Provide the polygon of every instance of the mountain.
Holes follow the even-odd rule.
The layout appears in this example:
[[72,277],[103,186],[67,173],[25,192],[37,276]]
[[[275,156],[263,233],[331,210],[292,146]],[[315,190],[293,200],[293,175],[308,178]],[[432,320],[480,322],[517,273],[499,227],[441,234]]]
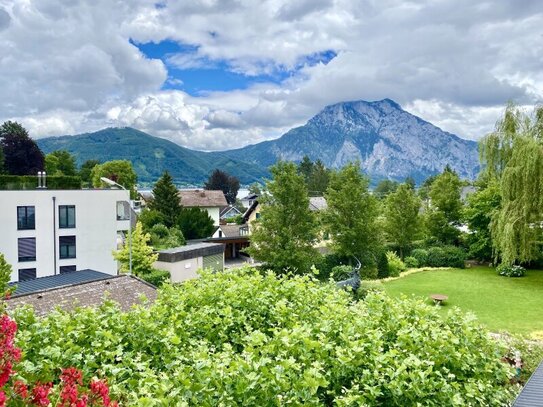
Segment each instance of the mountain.
[[45,154],[53,151],[62,149],[68,151],[74,155],[79,166],[88,159],[97,159],[102,162],[119,159],[126,159],[131,161],[141,184],[150,184],[155,182],[161,175],[164,170],[168,170],[176,183],[201,184],[208,179],[211,172],[216,168],[223,170],[239,178],[242,184],[248,184],[260,180],[268,175],[265,167],[255,164],[249,164],[219,152],[204,152],[187,149],[167,140],[150,135],[132,128],[108,128],[96,132],[72,136],[49,137],[37,140],[38,145]]
[[403,181],[408,176],[413,177],[419,184],[429,176],[441,172],[448,163],[462,178],[475,179],[479,169],[477,142],[462,139],[435,126],[405,111],[395,102],[389,99],[379,101],[371,102],[362,101],[344,102],[328,106],[302,126],[290,130],[278,139],[224,152],[231,157],[241,157],[245,161],[265,168],[279,160],[300,161],[305,154],[314,161],[319,159],[329,168],[339,168],[351,161],[358,160],[363,171],[370,175],[373,181],[386,178]]

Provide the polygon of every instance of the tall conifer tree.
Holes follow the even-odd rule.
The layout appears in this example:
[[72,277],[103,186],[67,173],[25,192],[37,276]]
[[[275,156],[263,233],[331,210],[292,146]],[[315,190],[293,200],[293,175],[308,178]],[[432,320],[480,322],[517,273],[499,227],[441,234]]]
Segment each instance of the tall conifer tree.
[[178,190],[174,184],[171,176],[166,170],[159,180],[155,184],[153,190],[153,200],[150,206],[150,208],[157,211],[163,215],[164,224],[169,228],[176,225],[181,209],[181,204]]

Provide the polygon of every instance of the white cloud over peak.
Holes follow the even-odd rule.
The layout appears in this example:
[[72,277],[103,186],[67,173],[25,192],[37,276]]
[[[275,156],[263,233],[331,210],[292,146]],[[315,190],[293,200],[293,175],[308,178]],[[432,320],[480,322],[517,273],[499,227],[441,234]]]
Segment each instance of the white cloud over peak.
[[[156,1],[136,0],[122,2],[102,0],[0,0],[0,88],[0,120],[18,119],[37,137],[96,130],[110,125],[131,126],[192,148],[209,150],[233,148],[275,137],[309,119],[326,105],[347,100],[393,98],[407,110],[461,137],[476,139],[490,131],[509,99],[528,107],[543,102],[543,4],[537,0],[472,1],[468,0],[413,1],[287,0],[235,0],[163,1],[157,8]],[[171,69],[226,69],[253,79],[266,74],[276,80],[261,80],[233,90],[206,89],[192,96],[182,90],[189,79]],[[138,49],[137,44],[167,41],[191,47],[167,55],[164,60],[148,58]],[[332,50],[337,56],[327,63],[310,63],[307,57]],[[164,84],[176,89],[163,89]]]

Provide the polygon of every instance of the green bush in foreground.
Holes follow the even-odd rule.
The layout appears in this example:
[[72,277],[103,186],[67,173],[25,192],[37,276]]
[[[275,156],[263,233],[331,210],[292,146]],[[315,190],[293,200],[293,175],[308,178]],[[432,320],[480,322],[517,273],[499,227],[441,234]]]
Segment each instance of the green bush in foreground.
[[332,405],[343,406],[501,406],[511,400],[511,388],[507,383],[511,370],[499,361],[501,351],[474,320],[455,309],[443,318],[436,308],[415,300],[393,299],[381,293],[369,293],[364,301],[353,301],[350,294],[336,288],[334,284],[323,284],[308,276],[278,277],[271,273],[262,275],[250,269],[215,274],[204,273],[200,279],[162,288],[156,303],[148,308],[138,307],[125,314],[110,302],[97,310],[79,309],[72,313],[56,311],[41,320],[25,309],[16,313],[19,330],[17,338],[26,358],[19,371],[23,377],[55,377],[55,366],[75,366],[91,377],[99,371],[101,377],[108,377],[112,396],[126,405],[162,406],[181,405],[216,406]]
[[513,277],[524,277],[526,273],[526,269],[523,267],[519,265],[510,265],[503,263],[496,267],[496,271],[500,276]]
[[409,256],[404,259],[405,266],[408,268],[415,268],[419,267],[419,262],[416,257]]
[[389,276],[392,277],[397,277],[401,274],[400,273],[406,270],[406,267],[404,263],[397,254],[391,251],[387,251],[386,255],[388,266]]

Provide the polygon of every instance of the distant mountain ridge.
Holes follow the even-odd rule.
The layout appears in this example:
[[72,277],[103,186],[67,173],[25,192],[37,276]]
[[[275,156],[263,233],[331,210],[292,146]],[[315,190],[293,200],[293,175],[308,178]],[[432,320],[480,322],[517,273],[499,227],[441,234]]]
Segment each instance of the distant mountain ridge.
[[241,157],[248,162],[267,166],[278,160],[299,161],[306,155],[314,161],[320,159],[328,168],[340,168],[350,161],[359,161],[362,169],[374,180],[387,178],[401,181],[410,176],[420,183],[429,176],[441,172],[448,163],[462,178],[474,179],[479,171],[478,150],[476,142],[459,138],[405,111],[395,102],[389,99],[372,102],[361,101],[343,102],[328,106],[302,126],[292,129],[277,139],[225,152],[232,156]]
[[51,137],[36,140],[39,146],[45,153],[61,149],[67,150],[75,156],[78,165],[90,159],[96,159],[102,162],[111,160],[124,159],[131,161],[138,176],[138,183],[152,184],[160,177],[164,170],[168,170],[177,184],[183,183],[199,185],[208,179],[210,173],[217,167],[239,178],[242,183],[247,184],[257,181],[268,175],[266,169],[260,166],[246,163],[219,152],[203,152],[185,148],[165,139],[159,138],[129,127],[124,128],[107,128],[96,132],[70,136]]
[[139,183],[154,183],[166,168],[177,183],[203,184],[213,169],[218,168],[238,177],[243,185],[269,177],[268,167],[278,160],[299,161],[306,155],[314,161],[320,159],[328,168],[340,168],[350,161],[359,161],[362,170],[370,176],[374,182],[380,179],[391,179],[402,181],[410,175],[419,183],[431,175],[441,172],[447,164],[463,178],[474,179],[479,171],[477,143],[446,132],[426,121],[405,111],[395,102],[389,99],[374,102],[358,101],[337,103],[326,107],[302,126],[292,129],[277,139],[232,150],[216,152],[203,152],[182,147],[170,141],[130,128],[110,128],[91,133],[72,136],[51,137],[37,140],[39,146],[46,153],[63,148],[74,154],[79,164],[89,159],[104,161],[116,159],[126,159],[131,161],[138,175]]

